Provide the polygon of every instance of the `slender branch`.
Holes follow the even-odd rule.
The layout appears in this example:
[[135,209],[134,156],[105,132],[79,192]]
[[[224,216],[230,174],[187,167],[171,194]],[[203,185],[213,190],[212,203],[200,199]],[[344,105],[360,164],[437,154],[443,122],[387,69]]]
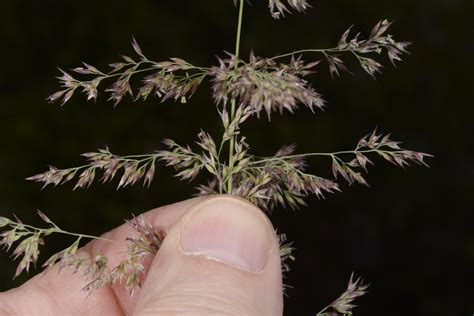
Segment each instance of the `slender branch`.
[[66,235],[78,237],[82,239],[82,238],[94,240],[98,240],[116,243],[117,241],[109,239],[91,235],[75,233],[63,230],[58,227],[57,227],[53,230],[49,229],[45,229],[37,228],[33,226],[22,224],[26,227],[35,230],[39,232],[43,232],[44,233],[49,232]]
[[332,53],[354,51],[350,49],[349,49],[330,48],[326,49],[305,49],[299,50],[289,53],[287,53],[275,56],[269,59],[273,60],[292,56],[297,54],[310,53],[320,53],[325,54],[329,52]]
[[101,237],[91,235],[75,233],[67,231],[62,229],[52,222],[48,222],[53,226],[49,228],[39,228],[34,226],[16,222],[10,220],[9,226],[17,229],[21,228],[25,231],[32,233],[37,232],[45,235],[49,235],[54,233],[72,236],[76,237],[89,239],[96,240],[100,240],[110,242],[117,242],[117,241]]
[[327,306],[321,310],[321,311],[316,314],[316,316],[322,316],[324,312],[330,308],[332,306],[330,305]]
[[[244,4],[244,0],[240,0],[239,14],[238,18],[237,33],[236,40],[235,55],[238,60],[240,51],[240,44],[242,27],[243,17]],[[233,157],[234,153],[235,139],[235,135],[230,139],[229,148],[229,169],[230,175],[227,182],[227,193],[232,193],[232,169],[234,165]],[[236,106],[236,100],[232,98],[231,102],[230,121],[234,121],[233,120],[235,116]],[[238,63],[236,63],[236,68],[238,67]]]
[[296,158],[310,157],[319,156],[327,156],[334,157],[338,155],[349,154],[363,153],[382,152],[390,152],[388,151],[384,151],[377,148],[374,149],[364,150],[345,151],[341,151],[332,153],[307,153],[303,154],[291,155],[275,157],[265,158],[260,160],[249,162],[249,166],[250,165],[260,164],[273,161],[278,161]]

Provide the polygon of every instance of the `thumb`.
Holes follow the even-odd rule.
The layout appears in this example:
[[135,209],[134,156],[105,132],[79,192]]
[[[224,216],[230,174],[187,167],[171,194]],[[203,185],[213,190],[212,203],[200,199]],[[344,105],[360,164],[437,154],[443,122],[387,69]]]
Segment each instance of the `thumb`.
[[191,208],[181,220],[170,229],[150,268],[135,309],[135,315],[281,315],[283,310],[282,280],[278,242],[271,223],[262,211],[245,201],[228,196],[218,196],[207,199]]

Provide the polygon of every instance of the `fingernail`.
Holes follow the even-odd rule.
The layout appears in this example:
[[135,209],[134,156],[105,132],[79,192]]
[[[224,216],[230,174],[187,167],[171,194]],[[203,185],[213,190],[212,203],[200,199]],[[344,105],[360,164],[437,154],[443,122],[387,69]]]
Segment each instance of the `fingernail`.
[[272,247],[272,236],[267,222],[260,210],[245,202],[229,197],[219,197],[203,202],[184,219],[181,240],[181,246],[184,253],[188,255],[197,255],[211,260],[215,260],[238,268],[254,272],[262,271],[266,264]]

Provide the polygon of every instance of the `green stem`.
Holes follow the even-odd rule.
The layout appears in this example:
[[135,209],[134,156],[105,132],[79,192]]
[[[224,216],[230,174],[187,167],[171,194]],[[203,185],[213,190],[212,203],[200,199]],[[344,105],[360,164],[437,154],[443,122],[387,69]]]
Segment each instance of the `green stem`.
[[[238,66],[238,60],[240,52],[240,45],[242,26],[243,17],[244,1],[246,0],[240,0],[239,14],[238,19],[237,31],[235,51],[235,55],[237,60],[236,65],[236,69]],[[234,164],[233,157],[234,153],[235,139],[234,135],[230,140],[229,147],[229,169],[230,175],[227,182],[227,193],[232,194],[232,184],[233,182],[232,171]],[[235,116],[236,106],[236,100],[232,98],[231,102],[230,121],[232,122]]]
[[338,155],[351,154],[362,153],[364,154],[376,152],[385,152],[383,153],[393,152],[397,153],[398,152],[403,152],[401,151],[391,151],[381,150],[378,148],[374,148],[376,149],[362,150],[346,151],[342,151],[331,153],[311,153],[292,155],[276,157],[267,158],[260,160],[254,161],[249,163],[249,165],[261,164],[262,163],[274,161],[281,160],[296,158],[308,157],[315,156],[327,156],[334,157]]
[[[50,233],[55,233],[72,236],[83,238],[98,240],[100,240],[110,242],[116,242],[116,241],[109,239],[95,236],[82,234],[74,233],[62,230],[57,226],[53,224],[55,228],[51,229],[47,229],[39,228],[29,225],[23,224],[20,225],[24,227],[24,228],[31,229],[31,230],[47,234]],[[18,226],[18,223],[14,223],[17,224]]]
[[331,48],[327,49],[305,49],[296,51],[289,53],[287,53],[270,58],[272,60],[292,56],[297,54],[310,53],[321,53],[325,54],[328,52],[334,52],[332,53],[339,52],[343,52],[352,51],[354,50],[346,49]]
[[319,312],[316,316],[320,316],[324,314],[323,313],[331,307],[331,305],[329,305],[327,306]]
[[237,58],[239,57],[240,49],[241,32],[242,28],[243,14],[244,4],[244,0],[240,0],[240,4],[239,13],[237,30],[236,43],[235,50],[235,54]]

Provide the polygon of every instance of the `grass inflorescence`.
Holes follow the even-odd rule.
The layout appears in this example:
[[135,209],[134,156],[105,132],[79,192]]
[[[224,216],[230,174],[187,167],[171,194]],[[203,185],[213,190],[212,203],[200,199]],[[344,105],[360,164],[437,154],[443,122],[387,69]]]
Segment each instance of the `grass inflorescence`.
[[[270,120],[273,113],[293,113],[302,105],[314,113],[325,109],[328,105],[318,90],[312,86],[310,78],[325,64],[332,77],[351,72],[346,65],[346,58],[355,58],[366,73],[375,78],[382,70],[382,54],[386,54],[391,64],[401,60],[410,43],[397,41],[388,33],[391,22],[382,20],[374,26],[367,37],[352,32],[353,27],[348,28],[332,48],[306,48],[270,57],[262,57],[250,52],[247,60],[242,57],[240,44],[245,0],[233,0],[239,11],[235,52],[223,52],[216,65],[196,66],[186,60],[175,57],[156,62],[148,58],[134,38],[132,44],[135,56],[122,56],[122,60],[110,64],[110,70],[104,71],[86,63],[67,72],[62,70],[59,79],[62,89],[48,97],[49,101],[65,104],[78,92],[84,93],[88,100],[97,100],[102,93],[108,94],[108,98],[117,106],[128,94],[136,101],[157,97],[162,103],[169,100],[186,103],[206,79],[212,88],[212,98],[222,124],[222,134],[217,137],[203,131],[198,134],[195,146],[181,145],[170,139],[165,139],[155,152],[135,155],[115,155],[107,148],[83,154],[87,162],[83,165],[71,168],[50,167],[46,172],[27,178],[43,184],[58,186],[75,180],[74,189],[87,188],[96,181],[109,182],[118,177],[117,189],[140,183],[148,187],[155,177],[156,164],[160,162],[175,169],[179,180],[192,181],[200,174],[206,174],[208,181],[197,185],[197,195],[230,194],[244,198],[266,211],[270,211],[279,206],[297,208],[305,204],[305,198],[310,195],[320,196],[342,190],[342,183],[367,185],[366,174],[376,155],[398,167],[405,167],[411,162],[427,166],[425,158],[431,155],[400,147],[401,143],[375,131],[360,139],[354,149],[324,153],[297,153],[294,145],[284,146],[271,157],[260,157],[252,151],[240,129],[246,121],[263,116]],[[75,256],[81,239],[94,238],[90,236],[65,232],[40,212],[41,219],[51,226],[45,230],[5,218],[0,218],[0,226],[6,229],[1,235],[0,243],[10,249],[17,240],[19,244],[13,252],[14,258],[21,257],[17,275],[37,262],[40,246],[46,236],[57,233],[76,236],[74,243],[47,260],[44,266],[48,270],[56,263],[79,270],[92,279],[85,290],[90,290],[121,282],[131,291],[140,284],[144,269],[141,262],[145,256],[156,253],[164,237],[164,232],[145,223],[142,218],[135,218],[130,223],[138,235],[130,238],[126,257],[117,267],[109,267],[107,258],[101,255],[85,259]],[[366,293],[367,286],[351,277],[347,290],[341,296],[317,315],[351,314],[353,300]],[[308,0],[268,0],[269,11],[274,18],[281,18],[292,11],[303,12],[311,6]],[[333,177],[328,179],[306,171],[309,160],[318,157],[328,161]],[[287,259],[293,260],[291,243],[286,243],[285,235],[280,235],[283,270],[288,271]],[[141,86],[132,87],[131,78],[141,78]]]

